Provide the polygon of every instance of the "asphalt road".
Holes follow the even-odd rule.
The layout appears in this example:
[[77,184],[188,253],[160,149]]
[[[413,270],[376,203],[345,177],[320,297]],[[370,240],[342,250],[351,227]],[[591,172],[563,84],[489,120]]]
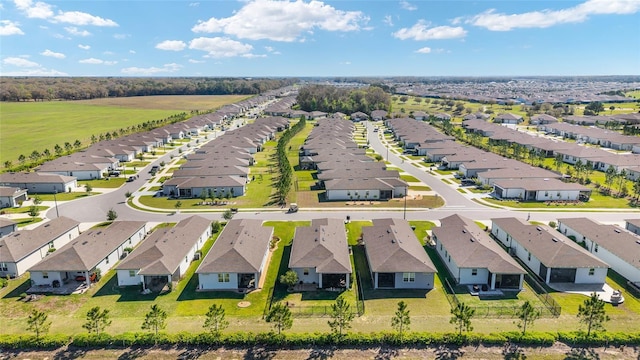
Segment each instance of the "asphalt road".
[[[342,208],[328,209],[302,209],[296,213],[289,214],[284,210],[262,209],[242,210],[233,217],[242,218],[280,221],[285,220],[305,220],[328,217],[343,218],[350,216],[351,220],[365,220],[394,217],[410,220],[437,220],[453,214],[459,214],[475,220],[488,221],[492,218],[513,216],[547,223],[561,217],[587,217],[606,223],[619,223],[627,219],[640,217],[640,212],[626,211],[596,211],[592,210],[567,212],[537,211],[496,209],[478,204],[427,172],[401,160],[397,155],[389,152],[388,159],[394,166],[400,168],[424,182],[445,199],[445,207],[426,210],[399,209],[389,210],[372,210],[368,209],[358,210]],[[178,150],[175,149],[141,170],[139,179],[125,184],[116,190],[103,194],[80,199],[58,205],[58,210],[61,216],[66,216],[81,222],[96,222],[105,221],[108,210],[113,209],[117,212],[119,220],[139,220],[157,222],[175,222],[192,215],[194,213],[184,213],[172,214],[141,211],[129,207],[126,203],[125,192],[134,193],[150,179],[149,169],[162,161],[169,162],[171,154],[178,156]],[[373,132],[373,126],[369,123],[368,130],[370,146],[385,158],[388,153],[377,134]],[[222,220],[222,213],[202,213],[199,215],[212,220]],[[49,218],[56,218],[56,211],[53,207],[45,214]]]

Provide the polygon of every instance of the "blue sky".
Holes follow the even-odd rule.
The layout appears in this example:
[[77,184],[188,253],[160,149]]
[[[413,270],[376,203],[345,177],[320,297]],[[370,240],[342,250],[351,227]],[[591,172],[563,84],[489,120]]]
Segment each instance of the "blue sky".
[[508,76],[533,75],[640,75],[640,0],[531,1],[401,0],[284,1],[266,0],[221,1],[141,0],[124,1],[90,0],[76,1],[0,0],[0,74],[7,76],[383,76]]

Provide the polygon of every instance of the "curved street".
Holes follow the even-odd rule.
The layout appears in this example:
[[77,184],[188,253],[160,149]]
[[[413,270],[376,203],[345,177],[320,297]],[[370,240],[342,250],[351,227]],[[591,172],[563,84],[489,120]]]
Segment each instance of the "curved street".
[[[473,201],[470,195],[463,194],[456,190],[457,185],[445,184],[439,177],[431,175],[427,170],[413,165],[408,161],[404,161],[384,144],[372,124],[367,122],[366,126],[369,142],[369,146],[388,160],[392,165],[417,178],[443,198],[445,204],[442,208],[428,209],[383,209],[363,209],[343,208],[301,209],[298,213],[289,214],[284,210],[271,208],[241,209],[233,218],[257,219],[278,221],[291,220],[307,220],[326,217],[344,218],[349,215],[352,220],[368,220],[377,218],[404,217],[408,220],[437,220],[453,214],[459,214],[475,220],[486,222],[492,218],[514,216],[544,222],[554,221],[559,217],[581,217],[585,216],[604,223],[621,223],[625,219],[637,217],[640,213],[629,209],[586,209],[570,211],[550,211],[546,209],[505,209],[486,206]],[[136,196],[138,191],[151,177],[148,172],[151,166],[170,161],[171,155],[178,156],[180,151],[176,148],[149,164],[139,172],[140,177],[134,181],[125,183],[119,188],[97,195],[57,204],[59,216],[66,216],[81,222],[91,223],[105,221],[107,212],[111,209],[115,210],[120,220],[140,220],[156,222],[175,222],[197,213],[211,220],[222,220],[222,212],[197,212],[185,211],[175,214],[169,210],[162,212],[143,211],[133,208],[126,203],[125,193],[129,192]],[[47,218],[56,218],[56,209],[53,205],[46,213]]]

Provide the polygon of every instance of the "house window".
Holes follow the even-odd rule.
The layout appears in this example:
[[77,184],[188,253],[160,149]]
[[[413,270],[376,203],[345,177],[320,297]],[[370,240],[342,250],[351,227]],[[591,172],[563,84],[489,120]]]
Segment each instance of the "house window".
[[228,273],[219,273],[218,276],[218,282],[222,283],[226,283],[230,282],[230,274]]
[[188,263],[188,256],[185,256],[185,263]]
[[440,245],[440,250],[443,250],[443,246],[441,242]]
[[595,274],[595,270],[594,268],[590,268],[589,271],[589,276],[593,276]]
[[476,276],[478,273],[478,269],[472,269],[471,274],[473,275],[471,276]]
[[598,252],[599,247],[598,244],[595,244],[595,246],[594,251],[597,252]]
[[48,272],[42,272],[42,278],[44,279],[48,279],[49,277]]
[[303,275],[309,275],[309,268],[305,268],[303,271]]
[[136,275],[136,271],[134,270],[129,270],[129,277],[135,277]]
[[528,261],[531,261],[531,254],[532,253],[528,252]]
[[108,264],[109,264],[109,257],[106,257],[105,259],[105,263]]
[[54,248],[54,245],[53,241],[51,243],[50,241],[48,245],[50,249]]
[[0,262],[0,271],[8,271],[8,268],[6,263],[2,262],[1,264]]
[[415,282],[415,273],[403,273],[403,282]]

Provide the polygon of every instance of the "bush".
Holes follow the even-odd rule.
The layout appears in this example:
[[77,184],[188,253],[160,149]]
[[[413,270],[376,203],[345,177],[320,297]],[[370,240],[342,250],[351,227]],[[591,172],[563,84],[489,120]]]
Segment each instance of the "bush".
[[4,278],[0,278],[0,288],[4,288],[4,287],[8,286],[8,280]]

